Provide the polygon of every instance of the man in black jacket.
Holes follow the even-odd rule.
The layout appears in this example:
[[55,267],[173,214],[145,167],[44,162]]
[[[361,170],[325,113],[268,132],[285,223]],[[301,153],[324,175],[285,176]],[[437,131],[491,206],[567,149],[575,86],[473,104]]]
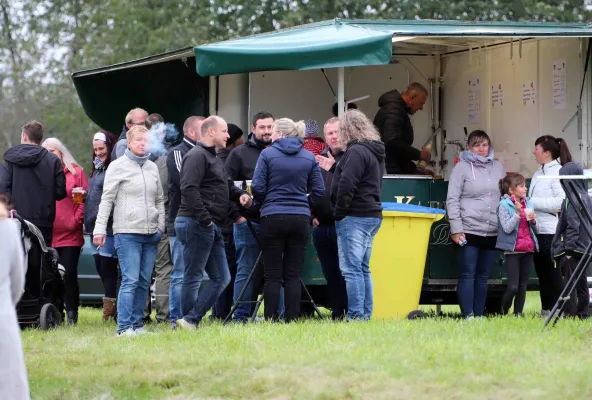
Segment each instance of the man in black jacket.
[[38,227],[42,234],[48,247],[52,245],[53,224],[56,212],[56,201],[66,198],[66,180],[60,160],[40,145],[43,139],[43,125],[36,121],[31,121],[23,126],[21,136],[21,144],[13,147],[4,154],[4,164],[0,170],[0,194],[5,194],[10,202],[21,216]]
[[111,158],[112,162],[113,161],[124,154],[127,147],[127,137],[126,135],[128,130],[137,125],[146,126],[146,121],[148,116],[148,112],[143,109],[139,108],[134,108],[128,112],[125,118],[125,124],[123,128],[118,141],[113,147]]
[[200,116],[191,116],[185,122],[183,127],[184,139],[180,144],[170,150],[167,156],[168,183],[169,187],[168,193],[169,215],[167,222],[167,229],[171,251],[171,256],[173,267],[171,274],[171,278],[169,294],[170,314],[171,327],[176,328],[176,321],[182,317],[181,308],[181,290],[184,270],[183,249],[181,242],[177,240],[174,224],[181,201],[181,182],[180,180],[183,157],[194,147],[201,136],[201,126],[205,118]]
[[413,161],[423,160],[427,162],[431,160],[431,152],[424,150],[419,150],[413,147],[414,131],[409,116],[414,114],[418,111],[422,110],[428,95],[427,89],[418,83],[411,83],[401,95],[396,89],[383,94],[378,100],[379,110],[376,115],[373,123],[377,127],[386,149],[386,159],[385,164],[387,174],[418,174],[417,166]]
[[[259,112],[252,117],[252,131],[249,135],[246,143],[239,146],[230,152],[225,164],[226,170],[233,181],[243,181],[243,188],[246,188],[246,181],[252,180],[254,171],[260,154],[265,148],[271,145],[271,129],[274,122],[273,116],[267,112]],[[233,232],[236,250],[237,270],[234,286],[234,302],[236,303],[248,276],[253,268],[261,250],[257,241],[251,232],[244,217],[249,219],[256,232],[260,233],[260,216],[258,210],[247,210],[243,208],[240,213],[244,216],[235,222]],[[251,313],[251,306],[247,304],[240,304],[236,309],[233,317],[235,322],[246,322]],[[250,283],[241,301],[248,301],[256,298],[258,290],[253,290],[253,286],[257,289],[261,286],[262,276],[262,267],[256,279],[257,284]]]
[[[237,188],[227,174],[222,163],[216,156],[216,149],[224,148],[229,137],[226,123],[221,117],[211,116],[204,121],[201,128],[201,140],[184,156],[181,171],[181,202],[175,223],[176,234],[183,247],[185,267],[182,288],[182,318],[177,321],[177,326],[189,330],[196,329],[205,314],[214,304],[231,279],[225,254],[223,236],[220,228],[228,218],[229,200],[239,200],[244,207],[251,207],[252,200],[246,192]],[[199,292],[199,288],[204,271],[209,275],[209,283]],[[236,219],[240,218],[237,212]]]
[[[338,246],[330,192],[333,175],[332,170],[327,171],[321,168],[325,186],[325,193],[322,203],[313,205],[313,242],[317,252],[327,284],[333,320],[343,319],[347,311],[347,301],[346,284],[339,267]],[[328,146],[319,157],[332,159],[337,164],[342,157],[343,152],[338,133],[339,129],[339,118],[331,118],[324,124],[324,136]],[[325,165],[321,161],[320,165]]]
[[[237,271],[236,254],[236,249],[234,243],[233,228],[234,222],[231,217],[236,213],[238,207],[234,204],[230,204],[229,217],[227,221],[221,228],[224,239],[225,251],[231,279],[230,282],[219,297],[213,308],[211,315],[213,319],[223,320],[230,312],[234,301],[234,283]],[[243,132],[237,125],[229,123],[228,128],[229,139],[226,144],[226,147],[217,151],[217,157],[225,164],[229,154],[233,149],[243,144],[242,136]]]

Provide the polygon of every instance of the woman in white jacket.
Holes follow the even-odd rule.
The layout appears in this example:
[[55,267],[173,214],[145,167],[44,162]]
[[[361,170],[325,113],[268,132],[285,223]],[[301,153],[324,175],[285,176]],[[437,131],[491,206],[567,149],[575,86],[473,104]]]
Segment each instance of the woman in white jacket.
[[0,327],[0,352],[2,359],[0,366],[0,399],[12,399],[16,400],[29,399],[29,391],[27,375],[24,360],[19,326],[15,310],[16,305],[20,299],[24,288],[25,274],[24,254],[20,239],[20,234],[15,223],[7,218],[7,209],[4,198],[0,198],[0,248],[3,259],[0,263],[0,319],[2,323]]
[[528,195],[537,217],[539,252],[534,254],[534,264],[539,281],[542,310],[541,316],[547,316],[561,292],[563,283],[560,269],[555,267],[551,254],[551,245],[556,229],[558,221],[557,213],[560,208],[565,195],[559,180],[537,179],[545,175],[559,175],[559,170],[563,164],[573,161],[565,140],[548,135],[539,137],[535,142],[534,157],[540,166],[535,173],[531,182]]

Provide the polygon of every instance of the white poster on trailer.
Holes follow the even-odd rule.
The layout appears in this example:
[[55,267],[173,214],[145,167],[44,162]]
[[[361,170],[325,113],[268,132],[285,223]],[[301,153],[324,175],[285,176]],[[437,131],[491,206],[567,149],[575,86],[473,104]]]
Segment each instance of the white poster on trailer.
[[535,107],[537,103],[537,92],[536,85],[533,80],[522,85],[522,99],[524,107]]
[[567,92],[566,94],[567,87],[566,64],[566,59],[560,59],[553,62],[553,80],[552,84],[553,90],[553,105],[554,109],[566,109],[567,105]]
[[503,87],[501,83],[500,83],[496,85],[492,85],[491,96],[491,100],[492,108],[498,108],[503,107],[504,103],[504,91]]
[[469,79],[468,86],[468,119],[469,123],[480,123],[480,101],[481,83],[479,77],[474,77]]

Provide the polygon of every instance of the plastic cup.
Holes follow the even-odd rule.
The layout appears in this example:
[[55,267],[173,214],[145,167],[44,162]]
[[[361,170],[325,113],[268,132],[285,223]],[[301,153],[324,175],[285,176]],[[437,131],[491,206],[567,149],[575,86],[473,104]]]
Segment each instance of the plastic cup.
[[84,203],[84,189],[80,187],[76,187],[75,189],[74,187],[72,191],[73,195],[73,201],[76,203],[80,203],[80,204]]

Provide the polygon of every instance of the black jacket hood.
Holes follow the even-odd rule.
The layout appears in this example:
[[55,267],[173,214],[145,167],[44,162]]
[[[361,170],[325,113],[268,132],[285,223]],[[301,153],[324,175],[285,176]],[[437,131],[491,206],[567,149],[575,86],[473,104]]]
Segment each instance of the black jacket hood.
[[[573,162],[569,162],[562,166],[558,173],[561,175],[583,175],[583,168],[580,164]],[[576,180],[571,180],[578,193],[583,194],[588,194],[588,181],[583,179],[578,179]]]
[[407,105],[403,99],[399,91],[397,90],[393,90],[383,94],[379,97],[378,104],[379,107],[382,107],[388,103],[396,103],[403,106],[406,110],[408,109]]
[[385,147],[383,142],[377,141],[351,141],[348,147],[355,145],[359,145],[363,146],[367,148],[375,155],[379,162],[385,160]]
[[4,156],[4,160],[21,167],[31,167],[37,165],[49,152],[43,147],[39,145],[24,144],[20,144],[11,148],[6,152]]

